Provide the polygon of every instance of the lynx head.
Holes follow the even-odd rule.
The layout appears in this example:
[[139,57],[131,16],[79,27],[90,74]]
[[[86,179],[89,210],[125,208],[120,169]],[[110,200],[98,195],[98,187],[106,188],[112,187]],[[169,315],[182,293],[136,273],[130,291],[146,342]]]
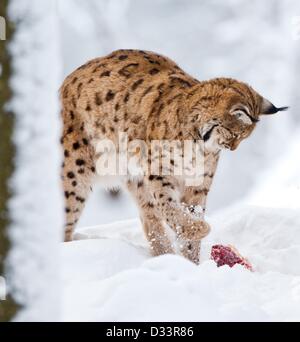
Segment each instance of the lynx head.
[[249,86],[245,84],[232,79],[223,78],[219,78],[207,82],[202,86],[205,90],[192,108],[200,110],[203,115],[199,115],[201,124],[199,130],[199,134],[208,148],[224,148],[232,150],[236,149],[241,141],[250,135],[259,120],[261,115],[269,115],[285,110],[289,107],[283,107],[277,108],[269,101],[264,98]]

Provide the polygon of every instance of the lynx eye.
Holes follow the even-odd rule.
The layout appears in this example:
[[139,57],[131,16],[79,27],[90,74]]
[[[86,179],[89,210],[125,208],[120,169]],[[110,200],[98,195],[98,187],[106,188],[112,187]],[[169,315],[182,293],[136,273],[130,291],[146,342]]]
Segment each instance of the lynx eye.
[[233,109],[230,113],[230,114],[235,116],[238,120],[242,121],[243,123],[247,125],[251,125],[254,123],[258,122],[259,120],[251,116],[249,111],[248,107],[244,106],[240,107],[237,107]]

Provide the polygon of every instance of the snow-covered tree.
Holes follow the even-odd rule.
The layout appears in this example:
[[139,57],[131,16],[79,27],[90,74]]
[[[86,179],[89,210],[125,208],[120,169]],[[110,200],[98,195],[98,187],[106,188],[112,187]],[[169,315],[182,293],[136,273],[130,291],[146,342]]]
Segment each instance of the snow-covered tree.
[[11,0],[9,4],[9,13],[11,20],[17,24],[13,39],[10,45],[12,58],[13,76],[10,83],[13,94],[9,107],[15,114],[15,121],[13,133],[13,140],[16,148],[15,161],[15,170],[10,182],[13,195],[9,202],[9,209],[12,222],[9,227],[9,236],[12,243],[7,262],[7,277],[9,290],[22,309],[14,319],[19,320],[59,320],[60,316],[59,259],[59,242],[62,238],[63,216],[62,191],[60,181],[60,168],[61,160],[59,143],[60,127],[58,100],[59,76],[60,70],[59,47],[59,38],[55,0],[47,0],[43,1],[35,0]]

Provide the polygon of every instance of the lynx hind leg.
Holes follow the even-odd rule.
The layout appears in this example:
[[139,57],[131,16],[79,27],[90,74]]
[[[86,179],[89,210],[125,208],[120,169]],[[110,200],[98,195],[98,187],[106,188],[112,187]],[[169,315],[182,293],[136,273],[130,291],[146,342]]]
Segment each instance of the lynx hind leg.
[[64,154],[64,160],[62,173],[63,185],[65,200],[65,210],[66,214],[65,229],[65,241],[72,241],[74,228],[81,214],[86,200],[91,188],[95,171],[93,156],[93,151],[92,147],[89,143],[88,139],[80,135],[73,133],[71,133],[64,136],[63,140]]

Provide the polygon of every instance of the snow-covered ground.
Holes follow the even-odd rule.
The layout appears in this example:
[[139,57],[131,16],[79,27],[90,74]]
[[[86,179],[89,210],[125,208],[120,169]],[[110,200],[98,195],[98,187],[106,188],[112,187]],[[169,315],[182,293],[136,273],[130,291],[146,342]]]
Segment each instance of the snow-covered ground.
[[[149,250],[141,229],[139,221],[135,219],[94,227],[79,229],[76,235],[76,241],[63,245],[64,320],[69,321],[228,321],[300,321],[300,211],[291,209],[276,209],[247,206],[237,206],[208,219],[214,228],[208,238],[203,241],[201,265],[197,266],[179,256],[168,255],[152,258],[149,254]],[[234,244],[243,255],[248,257],[255,269],[253,273],[238,265],[232,268],[225,266],[218,268],[214,262],[209,259],[210,247],[216,243]]]

